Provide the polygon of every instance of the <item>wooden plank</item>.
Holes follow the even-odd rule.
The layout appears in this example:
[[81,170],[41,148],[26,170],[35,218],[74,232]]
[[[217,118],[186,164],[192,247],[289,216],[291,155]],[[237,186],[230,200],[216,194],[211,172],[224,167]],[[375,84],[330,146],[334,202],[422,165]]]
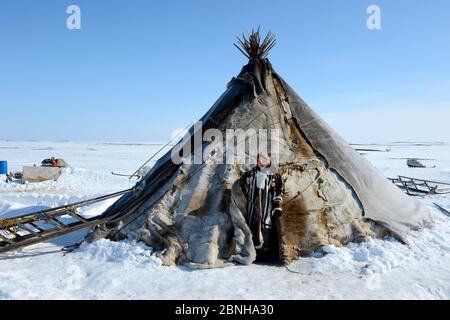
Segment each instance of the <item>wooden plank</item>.
[[27,223],[36,229],[40,231],[39,232],[45,231],[45,229],[43,229],[35,224],[36,223],[30,222]]
[[76,219],[86,223],[86,222],[90,222],[89,221],[80,215],[75,212],[71,210],[69,210],[68,209],[67,214]]
[[59,230],[63,230],[67,227],[66,226],[55,218],[51,216],[46,216],[45,220],[52,224],[56,226],[56,228],[61,229]]
[[39,234],[30,228],[29,228],[24,225],[20,225],[19,228],[28,232],[34,235],[34,236],[41,237]]

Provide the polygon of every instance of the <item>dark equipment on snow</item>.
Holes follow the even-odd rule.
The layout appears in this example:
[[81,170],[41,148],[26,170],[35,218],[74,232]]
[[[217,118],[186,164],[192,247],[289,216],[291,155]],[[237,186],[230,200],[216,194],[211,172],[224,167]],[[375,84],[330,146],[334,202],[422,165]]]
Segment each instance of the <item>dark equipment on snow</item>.
[[418,160],[416,159],[408,159],[407,162],[407,166],[411,168],[426,168],[426,165],[425,165]]

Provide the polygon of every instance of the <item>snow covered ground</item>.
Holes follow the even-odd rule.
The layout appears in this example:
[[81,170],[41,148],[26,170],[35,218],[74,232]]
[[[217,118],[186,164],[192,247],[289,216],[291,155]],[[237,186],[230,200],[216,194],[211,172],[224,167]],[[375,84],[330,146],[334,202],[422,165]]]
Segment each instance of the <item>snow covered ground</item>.
[[[75,242],[83,236],[81,232],[0,256],[0,298],[7,299],[256,299],[450,299],[450,218],[434,209],[434,228],[411,233],[406,246],[391,239],[378,239],[362,244],[351,244],[343,248],[327,247],[328,255],[303,258],[289,265],[290,271],[283,267],[265,265],[237,266],[221,269],[195,271],[180,267],[163,267],[158,259],[153,256],[151,249],[140,244],[102,240],[64,256],[60,250],[63,245]],[[128,188],[135,183],[131,179],[111,175],[111,171],[131,173],[162,145],[147,143],[72,142],[0,141],[0,160],[8,160],[11,172],[20,170],[23,165],[38,164],[42,159],[52,156],[65,158],[75,169],[66,169],[57,181],[23,185],[0,183],[0,218],[6,217],[64,204]],[[387,176],[404,175],[446,181],[450,181],[450,145],[445,143],[398,143],[359,145],[354,148],[366,149],[391,150],[387,152],[360,151]],[[418,199],[431,207],[435,201],[450,210],[450,195],[426,196]],[[423,162],[436,168],[416,169],[406,168],[406,157],[426,158]],[[115,200],[111,200],[82,211],[82,215],[91,216],[99,214]]]

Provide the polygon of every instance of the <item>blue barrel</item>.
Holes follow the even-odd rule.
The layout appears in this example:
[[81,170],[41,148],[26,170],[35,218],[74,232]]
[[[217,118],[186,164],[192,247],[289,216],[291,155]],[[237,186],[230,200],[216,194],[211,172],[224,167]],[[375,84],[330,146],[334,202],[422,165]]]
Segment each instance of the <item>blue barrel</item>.
[[7,174],[8,172],[8,166],[7,161],[0,161],[0,174]]

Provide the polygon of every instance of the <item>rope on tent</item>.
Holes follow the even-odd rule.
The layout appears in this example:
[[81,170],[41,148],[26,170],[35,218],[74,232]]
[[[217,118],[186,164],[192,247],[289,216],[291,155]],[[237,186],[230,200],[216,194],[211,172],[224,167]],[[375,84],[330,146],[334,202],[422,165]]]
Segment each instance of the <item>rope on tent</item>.
[[285,205],[291,202],[302,195],[304,193],[316,182],[321,178],[327,173],[329,172],[329,167],[328,167],[318,175],[304,190],[298,192],[295,196],[285,203]]
[[[175,136],[164,145],[155,153],[146,161],[131,175],[130,175],[129,179],[131,179],[133,177],[147,164],[158,154],[165,148],[170,145],[173,141],[179,137],[177,136]],[[196,120],[192,122],[188,125],[188,126],[184,128],[184,130],[188,130],[197,120]]]

